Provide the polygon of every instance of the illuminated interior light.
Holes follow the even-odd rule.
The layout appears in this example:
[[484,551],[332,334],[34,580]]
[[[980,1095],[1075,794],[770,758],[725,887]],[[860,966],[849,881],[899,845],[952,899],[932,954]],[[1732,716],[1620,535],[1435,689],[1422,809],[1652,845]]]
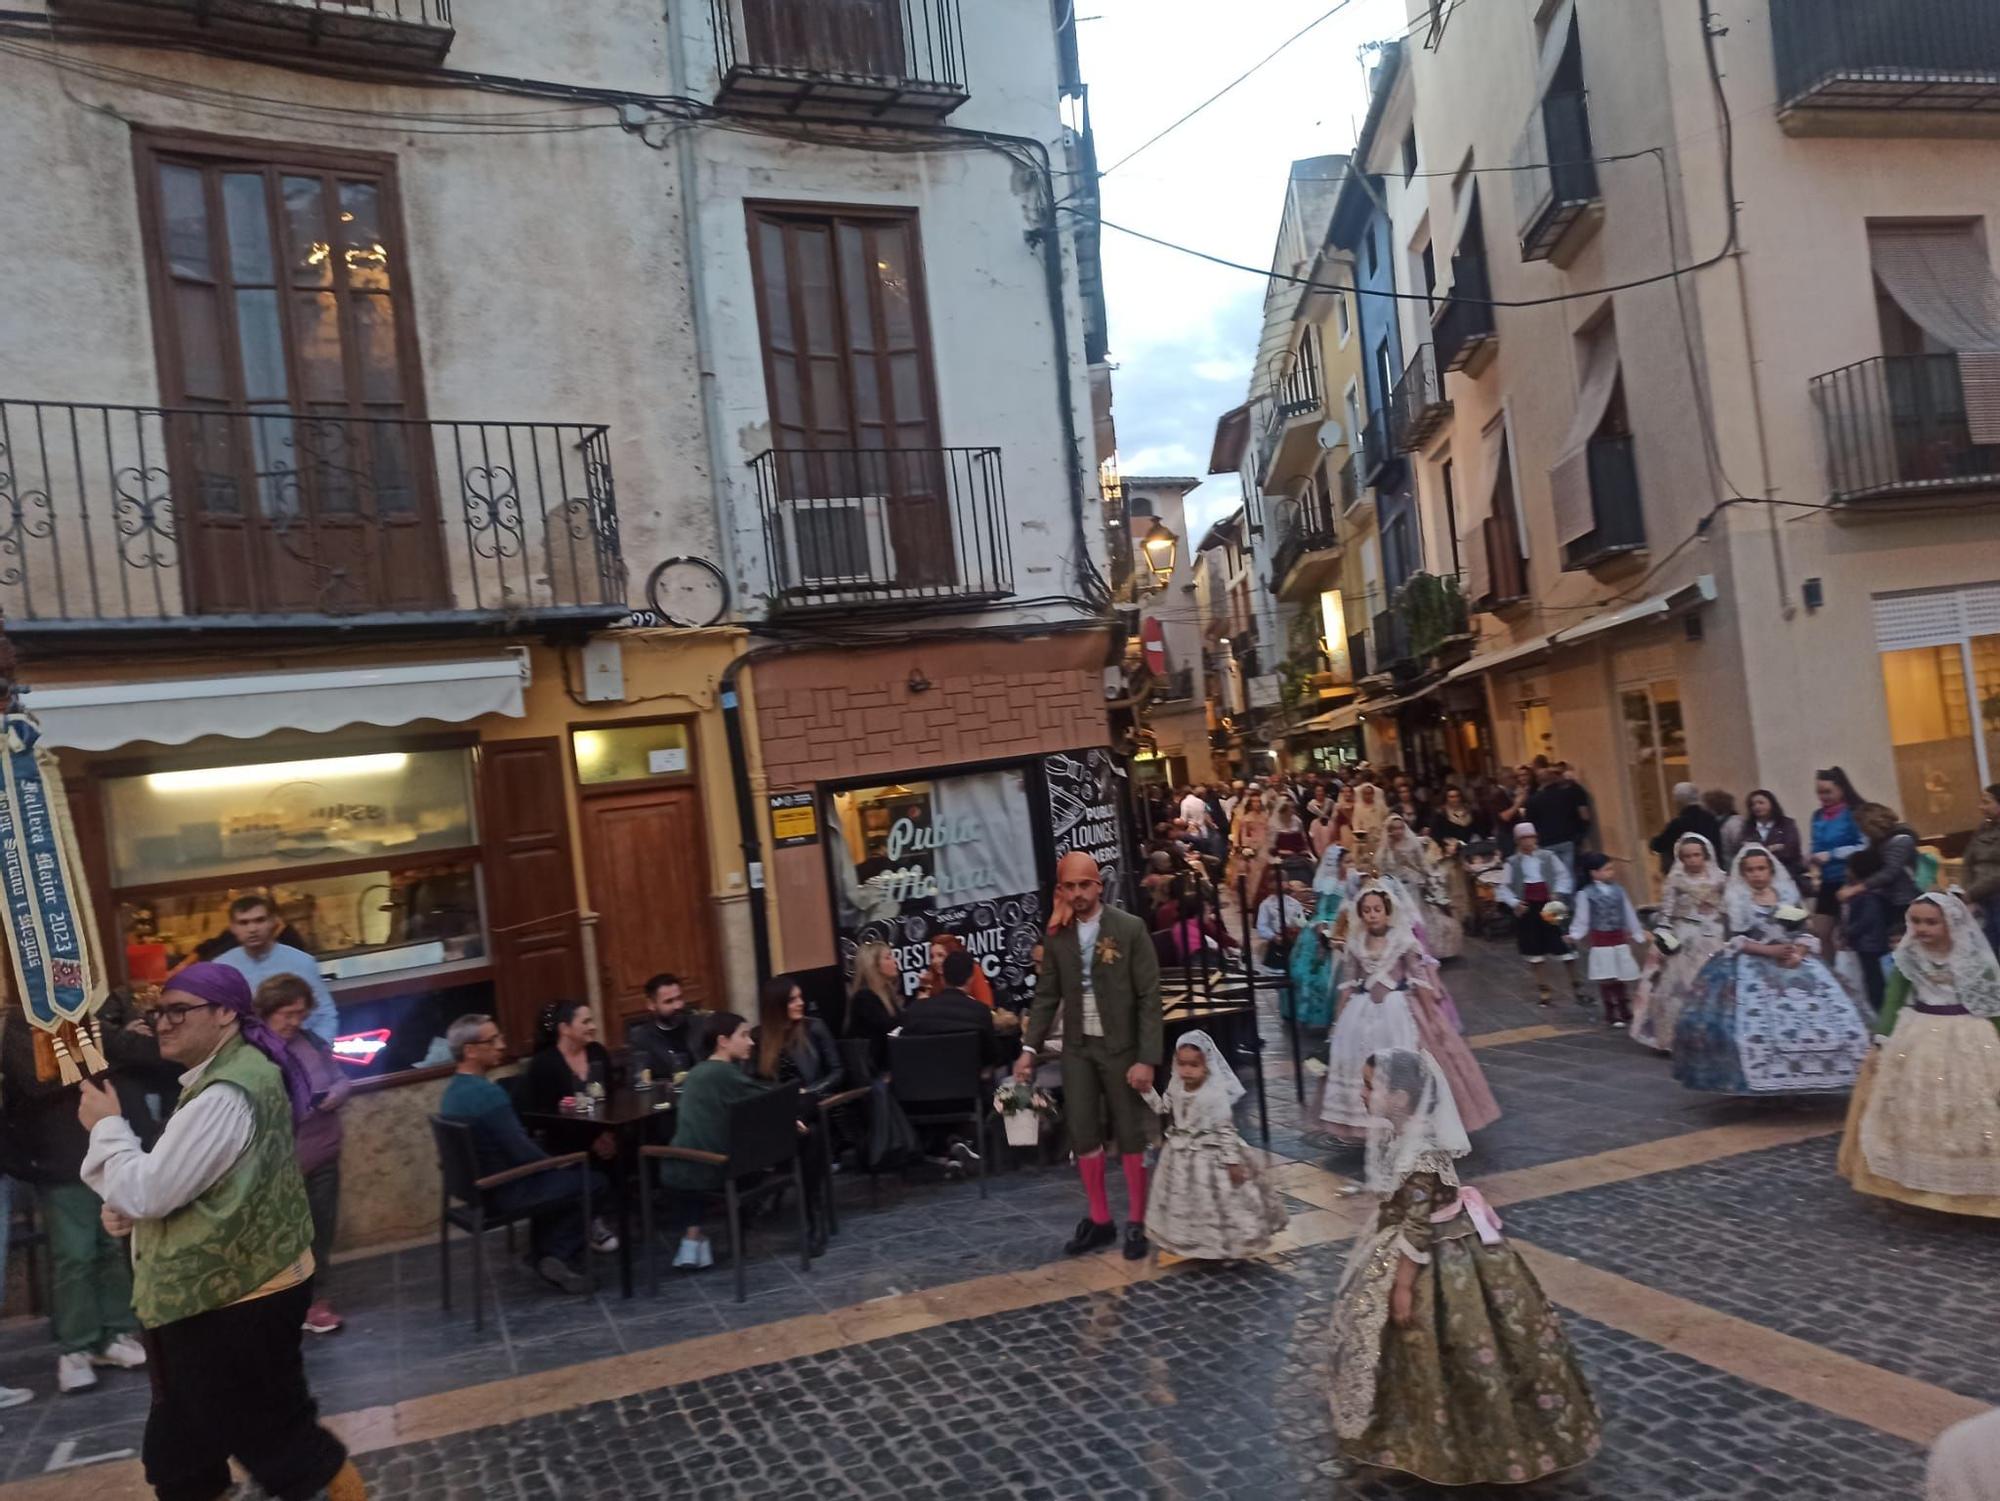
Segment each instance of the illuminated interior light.
[[196,792],[334,777],[389,774],[405,768],[409,758],[407,753],[395,752],[229,766],[150,773],[146,779],[149,789],[158,792]]

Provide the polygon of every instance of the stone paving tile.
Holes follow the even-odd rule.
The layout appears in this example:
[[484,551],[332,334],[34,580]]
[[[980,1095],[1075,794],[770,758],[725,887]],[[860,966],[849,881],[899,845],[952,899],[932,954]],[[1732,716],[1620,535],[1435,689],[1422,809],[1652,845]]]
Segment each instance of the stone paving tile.
[[[792,1497],[804,1495],[1040,1501],[1058,1498],[1394,1498],[1438,1495],[1430,1486],[1373,1472],[1350,1473],[1335,1457],[1324,1394],[1325,1328],[1341,1251],[1324,1246],[1266,1265],[1217,1269],[884,1340],[365,1457],[370,1482],[396,1497]],[[1908,1495],[1921,1483],[1921,1455],[1913,1448],[1594,1324],[1568,1320],[1607,1413],[1607,1449],[1591,1466],[1539,1486],[1532,1494],[1560,1501],[1803,1501]]]
[[1835,1172],[1836,1140],[1831,1137],[1507,1208],[1508,1231],[1632,1279],[1897,1372],[1990,1402],[2000,1403],[2000,1342],[1993,1337],[1993,1285],[2000,1262],[2000,1223],[1930,1213],[1856,1195]]

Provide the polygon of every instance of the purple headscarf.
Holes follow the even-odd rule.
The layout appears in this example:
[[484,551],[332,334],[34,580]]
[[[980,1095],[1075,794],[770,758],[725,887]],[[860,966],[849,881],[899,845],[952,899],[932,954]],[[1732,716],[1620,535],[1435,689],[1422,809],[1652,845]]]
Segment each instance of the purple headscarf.
[[295,1124],[309,1114],[312,1088],[304,1066],[257,1014],[247,977],[231,966],[210,962],[197,962],[175,973],[163,984],[163,991],[180,991],[236,1014],[243,1039],[268,1058],[282,1070]]

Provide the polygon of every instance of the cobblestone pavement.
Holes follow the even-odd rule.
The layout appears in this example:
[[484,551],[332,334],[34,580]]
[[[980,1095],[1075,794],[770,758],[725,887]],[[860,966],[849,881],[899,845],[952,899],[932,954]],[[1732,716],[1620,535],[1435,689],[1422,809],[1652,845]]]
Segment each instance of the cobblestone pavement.
[[[403,1498],[683,1496],[1060,1497],[1409,1497],[1447,1494],[1413,1481],[1339,1471],[1324,1401],[1324,1328],[1344,1246],[1318,1243],[1247,1267],[1190,1271],[1108,1292],[1053,1291],[1024,1308],[863,1339],[796,1359],[726,1358],[693,1377],[578,1390],[566,1410],[483,1427],[513,1399],[495,1384],[611,1357],[637,1361],[698,1339],[768,1327],[778,1332],[979,1278],[1045,1269],[1080,1211],[1073,1172],[1030,1166],[997,1174],[984,1201],[971,1185],[883,1184],[878,1205],[861,1178],[839,1179],[843,1233],[807,1275],[783,1226],[755,1233],[747,1302],[736,1304],[728,1272],[667,1275],[659,1295],[554,1298],[513,1265],[500,1270],[480,1334],[464,1308],[442,1315],[434,1247],[349,1262],[337,1269],[347,1333],[308,1346],[312,1383],[328,1414],[461,1401],[442,1438],[363,1453],[378,1495]],[[1861,1199],[1834,1175],[1829,1137],[1565,1191],[1564,1180],[1505,1210],[1509,1233],[1607,1272],[1965,1397],[2000,1402],[2000,1356],[1987,1332],[2000,1229]],[[1911,1496],[1920,1485],[1922,1452],[1908,1439],[1845,1419],[1612,1325],[1567,1320],[1607,1415],[1606,1451],[1591,1465],[1528,1493],[1561,1501]],[[1445,972],[1506,1115],[1476,1138],[1467,1178],[1537,1169],[1722,1127],[1778,1122],[1807,1130],[1837,1127],[1845,1101],[1739,1101],[1695,1095],[1674,1086],[1664,1062],[1568,1001],[1540,1009],[1511,953],[1476,941]],[[35,1387],[39,1401],[0,1416],[0,1500],[50,1468],[85,1467],[35,1498],[124,1496],[147,1402],[144,1375],[108,1372],[98,1392],[57,1400],[45,1326],[20,1319],[0,1328],[0,1383]],[[1302,1116],[1284,1030],[1266,1014],[1267,1097],[1274,1155],[1343,1174],[1357,1165]],[[470,1268],[457,1248],[461,1293]]]

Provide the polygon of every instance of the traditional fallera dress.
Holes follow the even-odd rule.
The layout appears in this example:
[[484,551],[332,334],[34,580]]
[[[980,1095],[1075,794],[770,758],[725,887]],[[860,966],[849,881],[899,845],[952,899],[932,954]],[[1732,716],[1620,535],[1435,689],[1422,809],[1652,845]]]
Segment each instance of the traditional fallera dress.
[[1318,1117],[1344,1139],[1361,1139],[1371,1119],[1363,1095],[1363,1069],[1370,1055],[1385,1049],[1422,1047],[1440,1062],[1459,1116],[1469,1131],[1482,1129],[1500,1117],[1500,1108],[1477,1061],[1443,1008],[1436,963],[1424,950],[1411,925],[1408,900],[1398,893],[1378,884],[1363,889],[1382,893],[1390,903],[1390,928],[1379,937],[1369,934],[1357,918],[1352,923],[1337,975],[1336,994],[1341,1004],[1328,1047],[1328,1067]]
[[[1817,955],[1819,942],[1804,930],[1805,917],[1790,876],[1775,860],[1773,882],[1760,896],[1740,874],[1746,857],[1769,852],[1751,843],[1738,852],[1723,898],[1728,943],[1706,963],[1677,1021],[1672,1049],[1674,1078],[1691,1089],[1735,1095],[1822,1092],[1851,1089],[1868,1050],[1868,1031],[1858,1008]],[[1799,964],[1789,969],[1775,959],[1744,950],[1747,943],[1794,945],[1803,951]]]
[[1708,863],[1700,875],[1689,873],[1679,861],[1665,883],[1655,932],[1669,932],[1679,947],[1659,955],[1642,980],[1629,1035],[1661,1052],[1670,1052],[1679,1015],[1703,967],[1721,947],[1725,939],[1722,896],[1727,877],[1707,840],[1699,835],[1684,836],[1676,849],[1698,842],[1708,853]]
[[1261,886],[1266,860],[1268,817],[1261,809],[1240,811],[1232,825],[1232,852],[1225,878],[1232,896],[1243,893],[1252,909],[1261,899]]
[[1857,1191],[1943,1212],[2000,1218],[2000,966],[1971,912],[1953,895],[1931,893],[1917,898],[1945,915],[1951,942],[1948,953],[1936,955],[1907,934],[1898,947],[1873,1048],[1851,1098],[1838,1168]]
[[[1438,1486],[1526,1483],[1588,1461],[1600,1447],[1601,1425],[1595,1402],[1555,1314],[1529,1268],[1503,1237],[1501,1221],[1475,1190],[1460,1186],[1453,1162],[1470,1148],[1437,1062],[1425,1054],[1377,1053],[1367,1185],[1383,1196],[1375,1229],[1355,1243],[1336,1299],[1331,1336],[1331,1409],[1340,1453],[1353,1462],[1406,1472]],[[1416,1263],[1409,1321],[1392,1322],[1392,1292],[1401,1263]],[[1398,1098],[1411,1102],[1402,1119],[1388,1118]]]
[[1347,892],[1342,869],[1346,852],[1338,845],[1330,845],[1321,855],[1313,883],[1316,901],[1310,923],[1295,941],[1288,968],[1290,985],[1280,996],[1280,1017],[1314,1031],[1331,1026],[1334,1008],[1333,984],[1338,955],[1333,936]]
[[1422,904],[1422,910],[1412,915],[1428,952],[1440,960],[1457,957],[1463,950],[1463,926],[1452,910],[1448,887],[1438,859],[1400,815],[1390,816],[1376,863],[1382,875],[1397,879],[1403,889]]
[[[1174,1255],[1194,1259],[1236,1259],[1260,1254],[1288,1220],[1282,1201],[1237,1130],[1231,1111],[1245,1090],[1208,1034],[1197,1030],[1180,1036],[1174,1047],[1198,1046],[1206,1057],[1209,1072],[1200,1089],[1190,1092],[1176,1074],[1163,1092],[1144,1095],[1151,1107],[1166,1117],[1165,1139],[1147,1191],[1146,1231],[1153,1244]],[[1231,1166],[1249,1169],[1241,1185],[1230,1178]]]

